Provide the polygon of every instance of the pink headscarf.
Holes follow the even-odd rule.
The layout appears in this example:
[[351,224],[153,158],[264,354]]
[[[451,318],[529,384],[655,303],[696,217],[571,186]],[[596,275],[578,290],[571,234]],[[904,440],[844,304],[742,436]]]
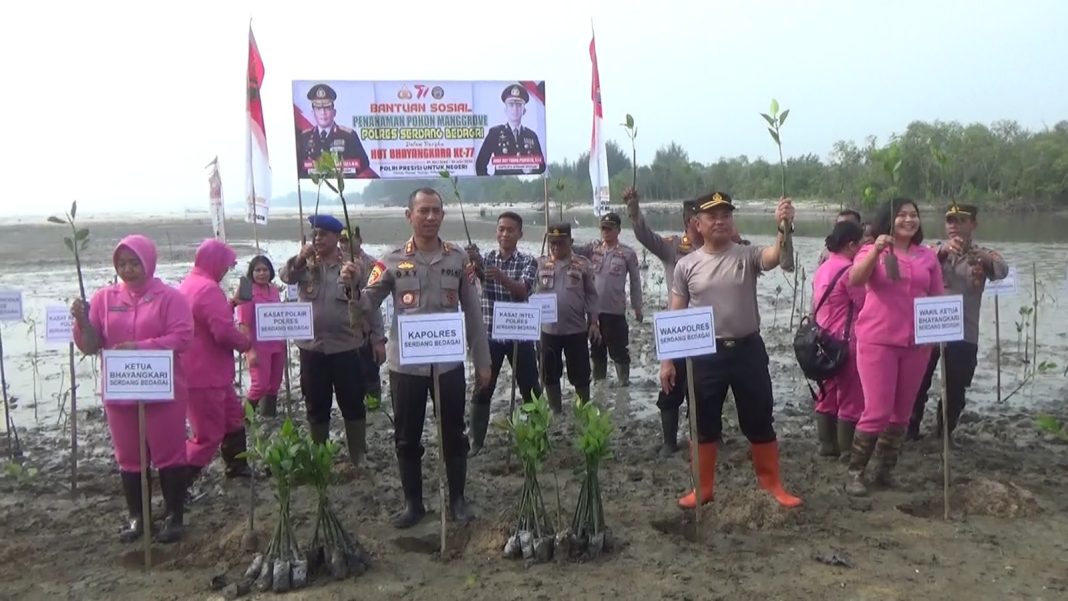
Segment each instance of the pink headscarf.
[[137,256],[141,263],[146,277],[140,282],[135,284],[122,282],[121,288],[137,298],[156,285],[163,285],[161,281],[154,277],[157,264],[157,250],[155,244],[148,238],[142,235],[136,234],[125,237],[117,244],[113,253],[113,266],[117,261],[118,251],[122,248],[127,248]]
[[236,260],[236,252],[226,244],[214,239],[206,239],[198,248],[195,255],[193,271],[197,272],[216,281],[220,281],[225,274],[234,264]]

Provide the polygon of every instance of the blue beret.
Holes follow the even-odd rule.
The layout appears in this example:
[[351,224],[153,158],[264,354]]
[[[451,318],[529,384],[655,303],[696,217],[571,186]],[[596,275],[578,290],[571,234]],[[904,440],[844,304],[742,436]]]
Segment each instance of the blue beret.
[[340,234],[344,228],[343,224],[333,216],[320,214],[307,217],[309,222],[313,228],[319,229],[337,234]]

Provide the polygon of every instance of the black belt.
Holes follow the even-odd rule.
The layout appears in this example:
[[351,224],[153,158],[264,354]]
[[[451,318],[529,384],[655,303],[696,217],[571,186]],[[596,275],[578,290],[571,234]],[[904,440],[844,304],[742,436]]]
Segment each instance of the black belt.
[[731,349],[759,338],[759,332],[757,332],[746,336],[735,338],[716,338],[716,345],[717,349],[722,348]]

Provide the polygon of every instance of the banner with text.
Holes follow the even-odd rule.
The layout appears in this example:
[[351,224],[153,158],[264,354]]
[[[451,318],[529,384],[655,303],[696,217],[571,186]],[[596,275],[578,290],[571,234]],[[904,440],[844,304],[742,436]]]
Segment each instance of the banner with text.
[[496,301],[493,308],[493,314],[491,338],[495,340],[514,341],[536,341],[540,339],[542,310],[540,306],[526,303],[516,303]]
[[46,308],[46,320],[45,341],[49,344],[61,344],[65,345],[73,341],[73,332],[74,320],[69,307],[62,305],[48,305]]
[[658,360],[668,360],[716,353],[715,330],[712,307],[698,307],[687,309],[655,313],[653,318],[656,348]]
[[314,328],[312,302],[283,302],[281,303],[264,303],[255,305],[256,315],[256,341],[310,340],[314,338]]
[[103,369],[104,379],[102,396],[105,402],[162,402],[173,401],[175,393],[174,380],[174,354],[172,350],[103,350]]
[[964,339],[964,312],[962,295],[948,295],[944,296],[924,297],[914,299],[914,320],[915,344],[924,344],[959,341]]
[[416,315],[397,315],[397,321],[400,365],[412,365],[457,362],[463,362],[466,357],[466,333],[463,313],[437,313]]
[[345,178],[437,178],[442,170],[456,176],[528,175],[544,173],[548,162],[546,152],[545,81],[349,81],[307,80],[292,82],[298,178],[309,179],[315,172],[315,161],[323,152],[335,153]]

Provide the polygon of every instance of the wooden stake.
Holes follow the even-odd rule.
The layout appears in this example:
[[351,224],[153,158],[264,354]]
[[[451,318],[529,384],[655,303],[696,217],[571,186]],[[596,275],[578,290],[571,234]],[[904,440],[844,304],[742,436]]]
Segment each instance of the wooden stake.
[[699,448],[697,410],[693,361],[690,356],[685,359],[688,393],[689,434],[690,438],[689,444],[691,456],[691,478],[693,482],[695,497],[695,539],[700,542],[700,517],[703,499],[701,497]]
[[77,466],[78,458],[77,421],[77,388],[75,368],[74,342],[69,342],[69,365],[71,384],[71,407],[70,411],[71,429],[71,493],[77,491]]
[[1038,335],[1037,337],[1038,327],[1038,308],[1039,302],[1037,284],[1037,263],[1033,263],[1032,269],[1033,277],[1033,334],[1034,342],[1032,352],[1032,373],[1037,373],[1038,364],[1037,359]]
[[[510,404],[508,416],[509,420],[513,416],[516,402],[516,375],[517,371],[518,341],[513,341],[511,368],[512,372],[511,377],[511,387]],[[512,453],[507,453],[506,468],[509,473],[510,472]]]
[[995,294],[994,299],[995,323],[996,366],[996,385],[997,401],[1000,405],[1002,401],[1001,365],[1000,329],[999,306],[999,296]]
[[298,176],[297,185],[298,209],[300,233],[301,249],[307,243],[306,240],[303,211],[301,191],[300,180]]
[[948,411],[947,386],[946,375],[946,346],[943,341],[940,345],[941,400],[942,413],[943,456],[944,492],[944,518],[947,522],[950,517],[950,472],[949,455],[950,451],[949,436]]
[[3,359],[3,344],[2,327],[0,327],[0,391],[2,391],[5,416],[5,424],[7,443],[9,458],[14,459],[15,455],[12,439],[12,432],[14,428],[14,422],[11,414],[7,389],[6,374]]
[[790,331],[793,331],[794,325],[795,311],[797,298],[798,288],[798,274],[797,270],[793,270],[794,275],[792,299],[791,303],[791,307],[790,326],[789,324]]
[[138,409],[139,447],[141,471],[141,483],[142,511],[144,563],[145,571],[150,571],[151,567],[151,504],[149,484],[149,470],[146,439],[145,406],[144,402],[138,401],[137,405]]
[[433,377],[433,392],[432,396],[437,424],[439,453],[439,502],[440,524],[440,554],[442,561],[446,560],[447,541],[446,514],[446,496],[445,491],[447,475],[446,477],[443,431],[443,416],[441,410],[442,405],[440,392],[439,369],[437,365],[432,365],[431,369]]

